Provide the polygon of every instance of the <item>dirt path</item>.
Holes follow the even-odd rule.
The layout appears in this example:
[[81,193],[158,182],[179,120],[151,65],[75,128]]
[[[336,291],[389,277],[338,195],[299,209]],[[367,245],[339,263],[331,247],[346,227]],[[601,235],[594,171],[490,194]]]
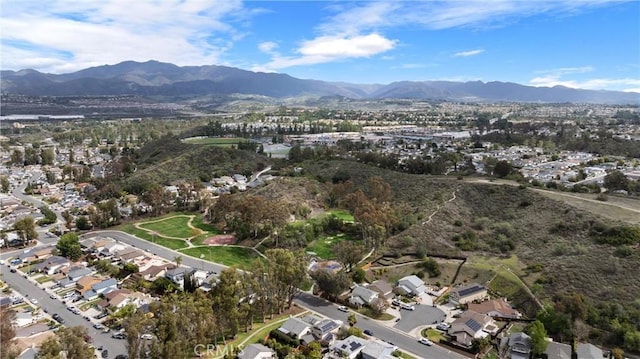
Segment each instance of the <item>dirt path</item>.
[[442,205],[438,205],[435,211],[429,216],[427,220],[422,223],[422,225],[425,225],[429,223],[432,219],[446,203],[447,203],[451,202],[457,198],[456,195],[456,193],[457,189],[452,192],[452,198],[451,198],[448,200]]
[[566,197],[574,199],[581,201],[585,201],[587,202],[616,207],[626,210],[638,213],[640,214],[640,208],[635,208],[618,203],[598,200],[594,199],[586,198],[579,196],[573,195],[568,193],[552,191],[542,190],[544,189],[531,188],[531,190],[545,194],[549,193],[554,196],[557,195],[557,196]]

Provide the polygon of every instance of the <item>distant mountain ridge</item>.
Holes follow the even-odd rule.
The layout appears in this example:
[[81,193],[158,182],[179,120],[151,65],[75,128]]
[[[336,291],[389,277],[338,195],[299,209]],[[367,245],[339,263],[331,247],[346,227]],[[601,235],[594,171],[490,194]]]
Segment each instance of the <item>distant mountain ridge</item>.
[[33,70],[1,71],[1,82],[2,92],[7,93],[40,96],[116,95],[162,96],[176,97],[234,93],[260,95],[278,98],[304,96],[342,96],[355,99],[377,99],[396,98],[463,101],[560,102],[574,102],[616,104],[640,104],[640,94],[614,91],[602,91],[575,89],[559,86],[551,87],[535,87],[505,82],[405,81],[394,82],[388,85],[372,84],[355,84],[293,78],[286,74],[253,72],[231,67],[213,65],[181,67],[173,64],[154,61],[140,62],[126,61],[118,64],[94,67],[67,74],[46,74]]

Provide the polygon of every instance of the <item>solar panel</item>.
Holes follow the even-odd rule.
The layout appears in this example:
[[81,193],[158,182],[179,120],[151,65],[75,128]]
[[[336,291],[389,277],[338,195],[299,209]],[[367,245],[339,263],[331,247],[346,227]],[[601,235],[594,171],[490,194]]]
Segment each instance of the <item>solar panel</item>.
[[478,331],[482,328],[482,325],[476,321],[472,319],[468,319],[465,323],[466,326],[477,332]]

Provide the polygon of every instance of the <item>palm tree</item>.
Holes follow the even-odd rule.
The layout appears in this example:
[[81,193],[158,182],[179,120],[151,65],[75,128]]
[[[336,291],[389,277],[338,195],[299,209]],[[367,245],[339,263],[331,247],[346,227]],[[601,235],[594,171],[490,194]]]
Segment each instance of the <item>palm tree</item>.
[[174,262],[175,262],[177,267],[181,267],[180,266],[182,262],[182,258],[181,256],[177,256],[173,258]]

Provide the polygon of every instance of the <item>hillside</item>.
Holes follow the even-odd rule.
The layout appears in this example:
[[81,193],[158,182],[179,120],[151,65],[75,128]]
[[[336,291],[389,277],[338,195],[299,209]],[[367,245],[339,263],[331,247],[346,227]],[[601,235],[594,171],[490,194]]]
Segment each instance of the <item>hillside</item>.
[[138,159],[136,160],[137,170],[133,176],[128,179],[129,183],[146,183],[153,182],[168,184],[178,180],[190,180],[199,179],[207,182],[216,176],[239,174],[249,175],[261,168],[266,167],[270,160],[266,157],[249,151],[244,151],[208,145],[185,144],[175,137],[166,137],[150,143],[140,149]]
[[[351,162],[334,161],[307,163],[302,166],[308,177],[329,181],[337,171],[347,172],[353,182],[362,186],[370,175],[378,175],[391,184],[395,201],[411,206],[415,214],[416,224],[388,240],[386,252],[393,253],[415,252],[417,246],[425,248],[427,253],[438,254],[454,254],[470,256],[487,255],[498,257],[516,255],[521,261],[519,270],[528,266],[538,268],[528,276],[523,278],[529,285],[541,285],[541,296],[549,298],[560,293],[579,292],[596,301],[630,302],[640,296],[640,269],[637,265],[640,259],[637,248],[628,253],[622,253],[613,246],[596,243],[595,231],[604,226],[616,226],[621,224],[580,210],[543,196],[529,189],[506,185],[468,183],[451,178],[441,178],[413,175],[390,171]],[[407,237],[413,238],[414,248],[407,248]]]
[[81,96],[130,95],[159,98],[167,100],[201,96],[241,94],[266,96],[272,98],[337,96],[354,99],[415,99],[473,101],[552,102],[631,104],[640,104],[640,94],[614,91],[602,91],[575,89],[561,86],[547,87],[536,87],[504,82],[407,81],[396,82],[385,85],[375,84],[354,84],[295,78],[286,74],[254,72],[231,67],[213,65],[180,67],[173,64],[154,61],[141,62],[127,61],[117,64],[94,67],[67,74],[46,74],[33,70],[1,71],[2,93],[36,96]]

